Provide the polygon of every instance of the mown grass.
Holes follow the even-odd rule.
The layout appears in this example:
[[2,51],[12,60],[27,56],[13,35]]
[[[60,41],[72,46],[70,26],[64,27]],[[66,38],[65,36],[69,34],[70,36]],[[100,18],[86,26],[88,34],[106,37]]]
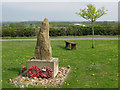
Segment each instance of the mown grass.
[[[67,67],[67,65],[71,65],[71,69],[65,81],[60,87],[61,88],[117,88],[118,86],[118,41],[116,40],[95,40],[95,49],[91,48],[91,40],[74,40],[74,42],[78,43],[77,46],[77,50],[73,50],[65,49],[65,42],[63,41],[51,41],[53,57],[58,57],[59,59],[59,66],[62,67]],[[36,41],[3,41],[2,44],[2,84],[3,88],[11,88],[15,87],[14,84],[12,84],[8,83],[8,80],[17,76],[20,74],[20,66],[22,61],[26,67],[26,61],[32,57],[34,56],[34,52],[36,43]],[[37,86],[32,86],[30,84],[28,88],[41,88]],[[50,88],[52,87],[47,87]]]
[[[83,36],[52,36],[49,38],[91,38],[93,36],[91,35],[87,35]],[[2,39],[36,39],[37,37],[38,36],[34,36],[30,37],[2,37]],[[100,38],[108,38],[113,37],[114,38],[119,36],[117,35],[113,36],[109,35],[96,35],[93,37]]]

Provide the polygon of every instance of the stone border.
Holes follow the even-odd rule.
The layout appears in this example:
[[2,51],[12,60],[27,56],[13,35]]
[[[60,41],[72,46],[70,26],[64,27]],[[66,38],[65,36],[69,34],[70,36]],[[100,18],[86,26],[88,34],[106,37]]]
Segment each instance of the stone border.
[[[64,79],[63,80],[60,84],[61,86],[62,84],[65,80],[66,79],[68,74],[70,70],[70,68],[69,68],[66,74]],[[69,67],[69,66],[68,65],[68,67]]]

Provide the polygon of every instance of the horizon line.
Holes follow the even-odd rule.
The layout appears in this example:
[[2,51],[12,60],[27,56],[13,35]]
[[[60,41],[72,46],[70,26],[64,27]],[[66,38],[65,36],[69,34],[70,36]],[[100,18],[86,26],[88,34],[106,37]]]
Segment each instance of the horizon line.
[[[32,20],[28,20],[28,21],[26,20],[24,21],[1,21],[4,22],[31,22],[29,21],[35,22],[42,22],[44,21]],[[89,21],[64,21],[54,20],[56,21],[52,20],[54,21],[48,21],[51,22],[91,22]],[[108,21],[108,19],[106,22],[114,22],[112,21],[117,22],[119,21],[117,20],[110,20]],[[98,20],[100,21],[95,21],[98,22],[103,22],[105,21]]]

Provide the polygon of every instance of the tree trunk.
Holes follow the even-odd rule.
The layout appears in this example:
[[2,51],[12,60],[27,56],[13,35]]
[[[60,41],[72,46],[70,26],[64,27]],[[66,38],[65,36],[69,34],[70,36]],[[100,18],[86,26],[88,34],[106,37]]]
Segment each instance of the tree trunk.
[[36,28],[34,26],[34,36],[36,36]]
[[93,40],[92,44],[92,48],[94,48],[94,21],[92,19],[92,40]]

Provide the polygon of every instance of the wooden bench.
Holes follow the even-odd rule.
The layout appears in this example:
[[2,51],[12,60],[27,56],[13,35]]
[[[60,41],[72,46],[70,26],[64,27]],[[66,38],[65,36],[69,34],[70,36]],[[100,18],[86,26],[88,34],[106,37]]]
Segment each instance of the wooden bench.
[[76,45],[77,43],[69,41],[65,41],[66,43],[66,49],[68,46],[69,48],[71,43],[71,51],[72,50],[76,50]]

